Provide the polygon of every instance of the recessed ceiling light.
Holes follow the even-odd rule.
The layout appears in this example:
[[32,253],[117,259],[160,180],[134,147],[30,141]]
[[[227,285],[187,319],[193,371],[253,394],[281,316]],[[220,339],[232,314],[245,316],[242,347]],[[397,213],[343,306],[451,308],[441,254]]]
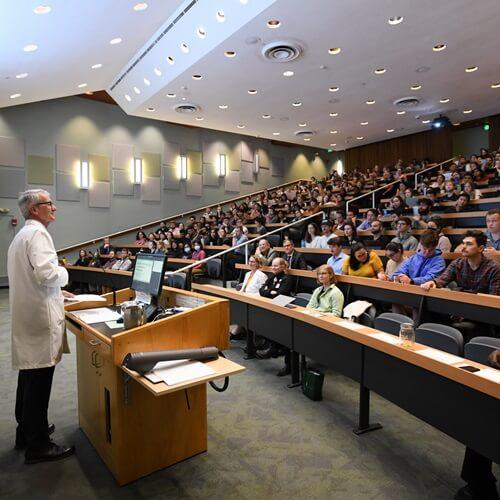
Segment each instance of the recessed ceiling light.
[[154,112],[155,110],[155,108],[153,107],[148,107],[147,110],[149,112]]
[[359,136],[355,138],[358,140],[361,140],[365,138],[363,136]]
[[294,76],[294,72],[290,70],[286,70],[288,71],[283,72],[283,76],[288,77]]
[[136,94],[140,94],[141,92],[139,88],[135,86],[134,85],[133,89]]
[[304,141],[306,142],[309,142],[311,139],[306,137],[305,139],[304,137]]
[[340,53],[341,52],[341,48],[337,47],[333,47],[335,48],[330,48],[328,49],[328,53],[331,55],[336,55]]
[[338,112],[330,112],[329,115],[331,117],[336,117],[338,116]]
[[129,96],[131,95],[125,94],[125,99],[129,102],[133,99]]
[[185,53],[189,53],[189,46],[185,43],[181,43],[180,47],[182,52]]
[[198,74],[194,74],[193,76],[192,74],[192,79],[197,80],[201,80],[203,78],[202,75]]
[[151,83],[150,80],[145,77],[144,76],[143,81],[146,86],[150,86]]
[[330,134],[337,134],[338,132],[338,130],[330,130]]
[[223,105],[219,105],[218,108],[223,110],[228,108],[228,105],[222,104]]
[[158,76],[161,76],[162,74],[161,70],[160,69],[155,67],[154,69],[154,73]]
[[36,7],[33,12],[36,14],[40,14],[41,15],[46,14],[51,12],[51,7],[47,5],[40,5]]
[[109,43],[113,45],[120,44],[122,41],[123,40],[119,37],[111,39]]
[[198,121],[203,121],[204,119],[203,117],[199,116],[194,119]]
[[394,132],[394,129],[388,129],[386,130],[389,134],[390,133]]
[[379,68],[374,71],[375,74],[380,75],[386,73],[387,70],[384,68]]
[[454,126],[459,126],[462,124],[459,122],[455,122],[451,124]]
[[254,89],[251,89],[247,91],[249,93],[247,94],[253,95],[257,94],[258,91]]
[[496,89],[500,88],[500,82],[498,83],[492,84],[491,87],[492,89]]
[[335,147],[337,144],[336,143],[332,143],[331,142],[330,147]]
[[92,64],[91,69],[98,69],[102,67],[102,64],[100,63],[98,63],[93,65]]
[[410,88],[410,89],[416,91],[414,90],[419,90],[423,87],[421,85],[417,84],[413,85]]
[[373,100],[368,100],[367,99],[366,104],[371,105],[375,104],[376,101],[372,99]]
[[438,44],[434,46],[432,50],[436,52],[439,52],[447,48],[446,44]]
[[279,27],[281,24],[282,23],[278,20],[274,19],[275,20],[269,20],[267,23],[268,28],[274,29]]
[[362,126],[368,125],[368,122],[366,121],[364,121],[360,123]]
[[264,114],[263,113],[262,118],[266,119],[270,119],[271,117],[272,116],[268,114]]
[[237,127],[239,129],[244,129],[245,127],[246,126],[242,124],[238,124]]
[[216,14],[216,18],[218,22],[225,22],[226,19],[225,14],[222,10],[218,10]]
[[174,58],[172,56],[168,56],[166,59],[167,61],[170,65],[174,65]]
[[280,132],[273,132],[272,135],[277,136],[281,135],[280,134]]
[[388,19],[388,23],[393,26],[396,25],[400,24],[403,20],[404,19],[403,16],[393,16]]
[[205,28],[200,26],[197,30],[197,34],[199,38],[204,39],[206,36],[206,32]]
[[26,52],[32,52],[37,50],[38,48],[39,47],[35,44],[29,44],[25,46],[24,46],[23,50]]
[[430,123],[430,120],[428,119],[424,120],[422,120],[423,125],[424,124],[426,124]]
[[443,98],[438,102],[445,104],[443,103],[447,103],[451,100],[448,98]]
[[234,51],[225,51],[224,54],[226,57],[231,58],[232,58],[236,56],[236,52]]
[[16,93],[11,95],[10,96],[11,99],[15,99],[21,96],[21,94],[20,93]]
[[402,115],[406,114],[406,111],[402,110],[403,111],[397,111],[397,115]]
[[95,93],[91,91],[86,91],[85,94],[88,95],[92,95]]
[[141,2],[136,4],[135,4],[133,8],[134,11],[142,11],[146,9],[147,9],[148,5],[146,2]]
[[307,123],[299,123],[298,126],[301,127],[306,127],[307,125]]
[[467,109],[463,111],[464,114],[468,114],[472,113],[472,109]]
[[467,67],[465,70],[465,72],[470,73],[474,72],[478,70],[478,66],[470,66],[472,67]]
[[296,102],[292,102],[292,106],[297,107],[298,107],[302,106],[302,102],[298,101],[294,101]]
[[17,75],[16,76],[17,79],[22,79],[27,77],[28,75],[28,73],[21,73]]
[[87,87],[87,83],[82,83],[78,85],[78,88],[83,88]]
[[169,98],[175,98],[176,96],[176,94],[174,93],[168,93],[165,95]]
[[329,90],[331,92],[336,92],[340,89],[339,88],[338,86],[333,86],[335,87],[330,87]]
[[240,0],[240,3],[243,5],[247,5],[248,1],[249,0]]

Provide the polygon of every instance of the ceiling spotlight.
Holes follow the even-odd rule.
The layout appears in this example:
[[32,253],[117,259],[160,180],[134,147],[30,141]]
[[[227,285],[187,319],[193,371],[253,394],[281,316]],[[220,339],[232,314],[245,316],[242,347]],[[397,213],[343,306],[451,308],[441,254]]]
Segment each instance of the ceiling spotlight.
[[330,147],[335,147],[337,144],[336,143],[332,143],[331,142]]
[[218,10],[216,14],[216,18],[218,22],[225,22],[226,19],[225,14],[222,10]]
[[155,108],[153,107],[148,107],[147,110],[149,112],[154,112],[155,110]]
[[125,99],[129,102],[133,99],[129,96],[131,95],[125,94]]
[[472,109],[467,109],[463,111],[464,114],[468,114],[472,113]]
[[229,58],[234,58],[236,56],[236,52],[234,51],[226,51],[225,50],[224,55]]
[[194,119],[198,121],[203,121],[204,119],[203,117],[199,116]]
[[174,58],[172,56],[168,56],[166,60],[167,60],[167,61],[170,65],[174,65]]
[[337,117],[338,115],[338,113],[336,112],[330,112],[329,115],[331,117]]
[[78,85],[78,88],[83,88],[87,87],[87,83],[82,83]]
[[143,81],[146,86],[150,86],[151,83],[150,80],[145,77],[144,76]]
[[396,115],[397,114],[398,115],[402,115],[406,114],[406,111],[402,110],[403,111],[397,111]]
[[403,16],[393,16],[388,19],[388,23],[393,26],[396,25],[400,24],[403,20]]
[[384,68],[379,68],[374,71],[375,74],[380,75],[386,73],[387,70]]
[[386,130],[389,134],[390,133],[394,132],[394,129],[388,129]]
[[274,29],[279,27],[281,24],[282,23],[278,20],[269,20],[267,23],[268,28]]
[[290,70],[286,70],[288,71],[283,72],[283,76],[287,77],[291,77],[294,76],[294,72]]
[[22,49],[26,52],[32,52],[37,50],[38,48],[39,47],[35,44],[28,44]]
[[198,27],[197,32],[197,34],[199,38],[204,39],[206,36],[206,31],[204,27]]
[[337,134],[338,132],[338,130],[330,130],[330,134]]
[[271,135],[275,136],[279,136],[280,134],[280,132],[273,132],[273,134]]
[[146,9],[147,9],[148,5],[146,2],[141,2],[136,4],[135,4],[133,8],[134,11],[142,11]]
[[175,98],[176,96],[176,94],[174,93],[168,93],[165,95],[169,98]]
[[307,123],[303,122],[305,123],[299,123],[298,126],[301,127],[306,127],[307,125]]
[[451,100],[448,98],[441,98],[439,102],[443,104],[447,103]]
[[33,12],[36,14],[42,15],[51,12],[51,7],[46,5],[40,5],[36,7]]
[[294,101],[296,102],[292,102],[292,106],[297,107],[298,107],[302,106],[302,102],[298,101]]
[[247,94],[253,95],[257,94],[257,90],[253,89],[251,89],[247,91],[249,93]]
[[432,50],[436,52],[439,52],[447,48],[446,44],[438,44],[434,46]]
[[135,86],[134,85],[133,89],[136,94],[140,94],[141,92],[139,88]]
[[361,140],[365,138],[363,136],[359,136],[355,138],[358,140]]
[[500,88],[500,81],[499,83],[495,83],[491,85],[492,90],[493,89],[497,89]]
[[189,53],[189,46],[185,43],[181,43],[180,47],[182,52],[185,53]]
[[15,99],[21,96],[21,94],[20,93],[16,93],[11,95],[10,94],[10,99]]
[[470,73],[474,72],[478,70],[478,66],[470,66],[472,67],[467,67],[465,70],[465,72]]
[[192,79],[197,80],[201,80],[203,78],[202,75],[198,74],[194,74],[193,76],[192,74]]
[[306,142],[309,142],[311,139],[306,137],[305,139],[304,137],[304,141]]
[[333,48],[328,49],[328,53],[331,55],[336,55],[340,53],[341,52],[341,48],[337,47]]
[[430,120],[428,119],[424,120],[422,120],[423,125],[424,124],[426,124],[430,123]]
[[92,64],[91,69],[98,69],[102,67],[102,64],[100,63],[98,63],[93,65]]
[[329,90],[331,92],[337,92],[339,89],[339,87],[337,86],[333,87],[330,87]]
[[228,108],[228,105],[223,104],[218,106],[220,108],[218,109],[224,110]]
[[238,124],[237,127],[239,129],[244,129],[245,127],[246,126],[242,124]]
[[262,118],[266,119],[270,119],[271,117],[272,116],[268,114],[264,114],[263,113]]
[[85,94],[88,95],[92,95],[95,93],[91,91],[86,91]]
[[112,45],[120,44],[122,41],[123,40],[119,37],[111,39],[109,43]]
[[409,88],[412,90],[417,91],[415,90],[419,90],[423,87],[421,85],[417,84],[413,85]]
[[371,105],[375,104],[376,101],[372,99],[373,100],[367,100],[366,103],[367,105]]
[[364,121],[360,123],[363,127],[364,126],[368,125],[368,122],[366,121]]
[[22,79],[27,77],[28,75],[28,73],[21,73],[17,75],[16,74],[16,79]]
[[161,76],[162,74],[161,70],[155,67],[154,70],[154,74],[155,72],[156,76]]

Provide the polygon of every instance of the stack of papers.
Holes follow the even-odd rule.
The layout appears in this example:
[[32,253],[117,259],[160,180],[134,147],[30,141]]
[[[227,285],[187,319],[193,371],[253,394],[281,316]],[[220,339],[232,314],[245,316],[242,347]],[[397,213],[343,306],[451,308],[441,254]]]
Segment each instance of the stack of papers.
[[102,307],[104,308],[96,308],[88,309],[77,311],[71,312],[76,316],[82,321],[88,324],[93,324],[103,322],[111,321],[115,321],[122,317],[119,313],[108,308]]
[[65,299],[66,302],[86,302],[90,301],[105,302],[106,300],[105,298],[99,295],[91,294],[81,294],[79,295],[75,295],[74,297],[66,298]]
[[184,360],[176,360],[174,361],[166,361],[157,363],[152,371],[145,374],[145,377],[153,383],[165,382],[169,386],[186,382],[215,374],[216,372],[208,366],[198,361]]

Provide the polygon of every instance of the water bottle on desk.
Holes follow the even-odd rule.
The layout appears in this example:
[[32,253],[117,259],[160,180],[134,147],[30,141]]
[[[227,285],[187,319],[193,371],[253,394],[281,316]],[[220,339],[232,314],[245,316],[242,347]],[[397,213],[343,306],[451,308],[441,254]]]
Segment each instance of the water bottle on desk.
[[402,323],[400,326],[399,337],[401,346],[407,348],[413,348],[415,343],[415,333],[413,325],[410,323]]

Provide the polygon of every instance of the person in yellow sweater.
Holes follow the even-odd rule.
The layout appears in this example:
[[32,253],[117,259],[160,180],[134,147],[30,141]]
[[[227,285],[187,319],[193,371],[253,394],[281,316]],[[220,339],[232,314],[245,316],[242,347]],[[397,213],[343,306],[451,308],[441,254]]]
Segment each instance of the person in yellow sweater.
[[345,275],[370,278],[375,278],[380,271],[383,271],[383,264],[381,260],[375,252],[367,250],[363,243],[356,243],[351,248],[350,255],[344,262],[342,269],[343,274]]

